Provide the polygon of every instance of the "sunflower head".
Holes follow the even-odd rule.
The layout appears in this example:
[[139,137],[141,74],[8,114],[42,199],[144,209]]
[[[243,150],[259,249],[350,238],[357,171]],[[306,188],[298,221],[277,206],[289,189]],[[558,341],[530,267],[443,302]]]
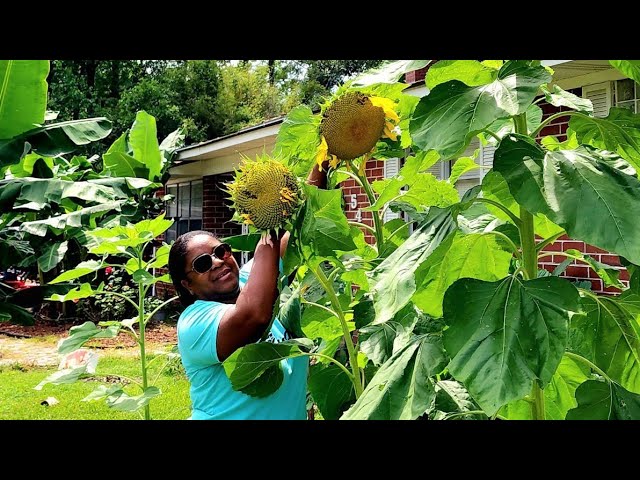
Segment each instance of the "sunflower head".
[[325,139],[329,155],[334,155],[341,160],[351,160],[371,151],[384,132],[385,122],[385,115],[383,109],[372,104],[368,96],[359,92],[348,92],[333,102],[324,113],[320,126],[321,135]]
[[234,208],[244,223],[254,225],[257,229],[267,231],[273,229],[283,228],[297,210],[301,202],[301,195],[296,176],[282,162],[267,156],[262,156],[253,161],[246,159],[236,174],[232,182],[225,184]]

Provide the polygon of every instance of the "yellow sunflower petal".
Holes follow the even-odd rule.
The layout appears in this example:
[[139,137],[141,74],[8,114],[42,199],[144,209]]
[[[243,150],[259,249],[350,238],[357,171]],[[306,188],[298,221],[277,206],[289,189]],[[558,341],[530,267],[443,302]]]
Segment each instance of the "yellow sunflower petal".
[[383,132],[385,137],[389,138],[394,141],[398,140],[397,139],[397,135],[393,129],[389,129],[387,124],[386,126],[385,124],[384,132]]
[[335,169],[337,167],[340,160],[334,155],[331,155],[331,159],[329,163],[330,166]]
[[397,123],[401,120],[395,111],[395,102],[390,99],[382,97],[377,97],[373,96],[369,98],[373,105],[382,108],[385,114],[385,117]]
[[319,166],[321,168],[322,163],[323,163],[327,156],[328,152],[328,146],[324,136],[323,137],[322,135],[320,144],[317,151],[316,158],[316,162]]

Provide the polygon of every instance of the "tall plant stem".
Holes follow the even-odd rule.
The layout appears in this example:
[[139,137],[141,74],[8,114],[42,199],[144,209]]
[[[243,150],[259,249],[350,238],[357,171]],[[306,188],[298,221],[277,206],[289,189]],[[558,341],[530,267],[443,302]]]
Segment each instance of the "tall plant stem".
[[[375,203],[376,199],[371,186],[365,173],[361,173],[362,168],[354,168],[352,164],[349,164],[353,172],[358,178],[368,198],[369,204],[372,205]],[[381,218],[378,212],[372,211],[372,215],[375,229],[376,244],[378,252],[382,251],[384,239],[383,235]],[[362,160],[364,166],[369,158],[365,156]]]
[[[139,296],[138,301],[139,340],[141,358],[142,378],[142,383],[143,393],[145,393],[148,385],[145,345],[145,324],[144,303],[145,289],[142,283],[138,283],[138,292]],[[150,407],[148,403],[144,408],[144,414],[145,420],[151,420]],[[143,269],[142,260],[142,249],[140,249],[138,253],[138,258],[139,268]]]
[[[537,253],[535,239],[534,224],[533,215],[521,205],[520,208],[520,225],[519,225],[522,249],[522,253],[523,271],[526,279],[535,279],[537,276]],[[531,405],[532,413],[533,418],[537,420],[545,420],[545,415],[544,394],[536,380],[534,380],[531,395],[533,401]],[[527,131],[526,113],[513,117],[516,133],[526,135]]]
[[360,397],[363,391],[363,387],[360,374],[360,369],[357,362],[357,354],[351,337],[351,333],[348,326],[341,306],[332,284],[325,275],[319,264],[312,270],[316,276],[328,295],[334,311],[337,315],[341,325],[349,357],[349,361],[353,375],[352,379],[354,384],[356,399]]

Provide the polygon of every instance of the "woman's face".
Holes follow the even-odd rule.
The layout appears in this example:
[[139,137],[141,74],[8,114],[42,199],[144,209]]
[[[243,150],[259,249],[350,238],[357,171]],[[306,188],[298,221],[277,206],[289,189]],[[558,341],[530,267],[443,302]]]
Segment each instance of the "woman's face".
[[185,265],[186,278],[181,281],[182,285],[198,299],[205,300],[225,300],[237,294],[239,286],[239,267],[234,257],[230,254],[225,260],[213,258],[213,265],[210,270],[202,274],[192,271],[192,264],[194,259],[203,254],[211,254],[216,246],[221,243],[218,239],[207,235],[196,235],[188,241]]

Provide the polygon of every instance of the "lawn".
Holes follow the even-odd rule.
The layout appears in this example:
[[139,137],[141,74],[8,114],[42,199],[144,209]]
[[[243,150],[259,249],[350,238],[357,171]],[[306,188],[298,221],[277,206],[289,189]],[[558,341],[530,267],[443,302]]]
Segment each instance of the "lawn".
[[[141,419],[141,412],[119,412],[108,407],[104,400],[89,402],[81,401],[85,397],[99,386],[108,384],[91,380],[83,380],[72,384],[62,385],[47,384],[39,392],[33,388],[46,377],[56,371],[56,367],[37,368],[14,365],[0,368],[0,420],[34,419],[39,420],[106,420]],[[185,420],[190,414],[189,385],[178,359],[174,360],[165,369],[160,369],[166,362],[164,355],[152,361],[148,384],[157,386],[163,393],[150,401],[152,419]],[[96,375],[104,378],[108,375],[115,374],[139,380],[140,376],[140,366],[138,358],[100,352]],[[60,402],[50,406],[40,404],[49,397],[53,397]],[[135,396],[141,392],[135,387],[127,386],[124,391]]]

